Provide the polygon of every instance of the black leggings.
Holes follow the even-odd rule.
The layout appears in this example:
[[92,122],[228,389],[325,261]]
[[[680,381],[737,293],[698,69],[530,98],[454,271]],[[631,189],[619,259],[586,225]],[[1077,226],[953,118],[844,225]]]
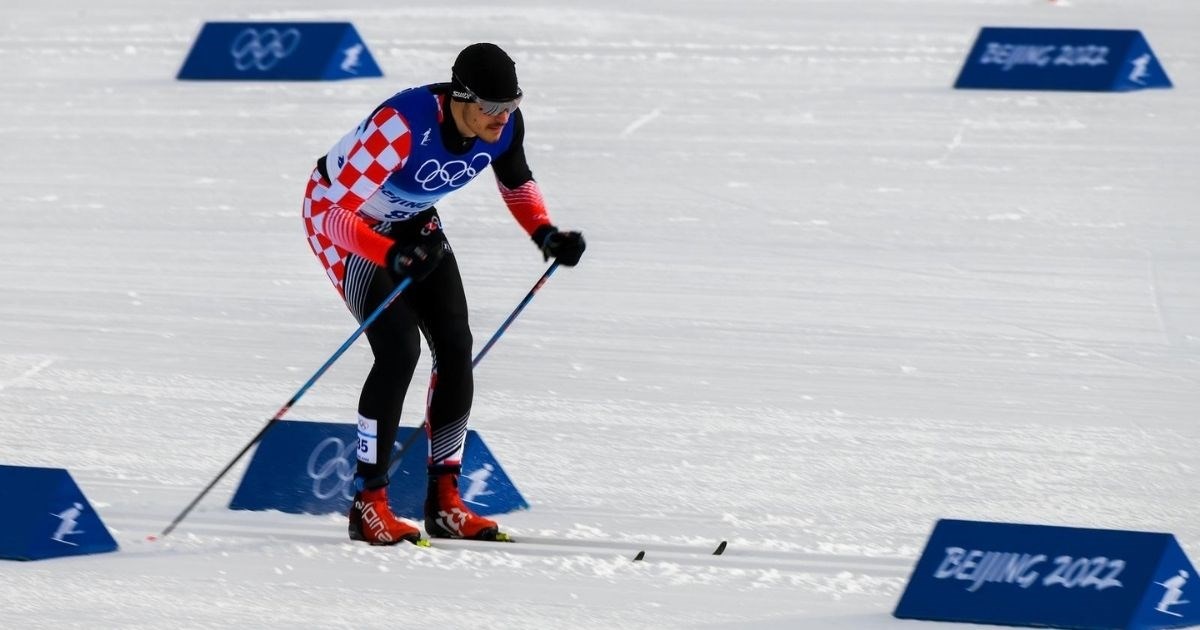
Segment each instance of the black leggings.
[[[473,397],[472,340],[465,294],[457,262],[441,229],[436,210],[429,210],[407,221],[394,223],[383,231],[399,242],[420,241],[443,246],[445,255],[433,272],[422,281],[413,283],[365,330],[374,356],[374,363],[362,387],[358,408],[359,417],[376,421],[377,437],[375,463],[358,460],[357,473],[368,488],[387,485],[392,446],[395,441],[405,395],[421,355],[420,334],[424,335],[433,359],[426,421],[430,435],[429,466],[454,466],[459,464]],[[389,273],[362,259],[349,261],[346,292],[348,303],[360,322],[394,291],[396,282]],[[360,291],[354,291],[356,281]]]

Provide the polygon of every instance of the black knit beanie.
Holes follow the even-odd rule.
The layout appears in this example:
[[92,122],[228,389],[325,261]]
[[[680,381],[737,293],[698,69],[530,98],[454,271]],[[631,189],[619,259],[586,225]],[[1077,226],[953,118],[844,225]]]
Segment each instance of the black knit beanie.
[[480,98],[495,101],[505,101],[513,99],[523,94],[519,88],[513,60],[500,47],[490,43],[475,43],[462,50],[457,57],[452,68],[452,82],[453,98],[464,101],[470,100],[462,90],[464,86]]

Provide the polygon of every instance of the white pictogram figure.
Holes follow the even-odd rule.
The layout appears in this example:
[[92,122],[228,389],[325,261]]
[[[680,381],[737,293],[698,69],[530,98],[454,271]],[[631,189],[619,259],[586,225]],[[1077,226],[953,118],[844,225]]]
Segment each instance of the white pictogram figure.
[[82,512],[83,508],[82,504],[75,502],[72,506],[60,513],[52,515],[60,519],[61,523],[52,537],[54,541],[73,546],[77,546],[77,543],[64,540],[65,536],[80,534],[85,532],[76,529],[77,521]]
[[1133,69],[1129,76],[1130,81],[1140,84],[1144,84],[1146,78],[1149,74],[1149,63],[1152,57],[1149,53],[1145,53],[1132,61]]
[[340,66],[341,70],[348,73],[356,74],[358,65],[360,64],[360,56],[364,49],[363,43],[358,43],[342,51],[345,56]]
[[1180,570],[1177,575],[1170,578],[1163,582],[1156,582],[1157,585],[1163,586],[1166,590],[1162,598],[1156,607],[1156,611],[1179,617],[1184,615],[1169,610],[1170,607],[1190,603],[1181,599],[1183,593],[1182,588],[1189,576],[1187,570]]
[[492,465],[485,463],[482,468],[474,471],[468,475],[463,475],[464,478],[469,480],[470,482],[463,494],[463,500],[466,502],[486,507],[486,504],[475,501],[476,498],[493,494],[494,493],[486,489],[488,485],[487,481],[491,476],[494,469]]

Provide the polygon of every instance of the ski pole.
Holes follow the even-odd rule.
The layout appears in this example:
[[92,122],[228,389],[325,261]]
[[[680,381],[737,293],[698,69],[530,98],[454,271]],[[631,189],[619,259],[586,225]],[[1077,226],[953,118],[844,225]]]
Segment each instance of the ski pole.
[[171,522],[161,533],[160,537],[167,537],[177,526],[247,452],[262,439],[268,430],[284,416],[287,412],[354,342],[411,283],[411,277],[405,277],[379,306],[363,320],[361,324],[308,380],[299,389],[217,475]]
[[[559,262],[555,260],[547,269],[517,306],[478,353],[472,361],[472,368],[476,367],[482,359],[529,303],[559,266]],[[393,458],[396,462],[402,460],[404,455],[414,443],[420,431],[420,426],[416,430],[412,431]]]

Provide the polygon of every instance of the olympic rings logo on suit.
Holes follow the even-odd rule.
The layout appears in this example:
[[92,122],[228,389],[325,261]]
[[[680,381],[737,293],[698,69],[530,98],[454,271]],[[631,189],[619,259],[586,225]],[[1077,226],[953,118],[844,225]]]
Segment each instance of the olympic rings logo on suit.
[[294,52],[299,45],[302,35],[296,28],[289,28],[281,32],[274,28],[267,28],[260,31],[253,28],[246,28],[235,37],[231,45],[230,50],[236,68],[241,71],[246,71],[254,67],[263,72],[269,70],[282,60]]
[[480,152],[471,157],[469,162],[464,160],[453,160],[442,163],[432,158],[427,160],[419,167],[414,175],[414,180],[422,186],[423,190],[431,192],[448,185],[452,188],[460,187],[472,179],[490,165],[491,158],[489,154]]

